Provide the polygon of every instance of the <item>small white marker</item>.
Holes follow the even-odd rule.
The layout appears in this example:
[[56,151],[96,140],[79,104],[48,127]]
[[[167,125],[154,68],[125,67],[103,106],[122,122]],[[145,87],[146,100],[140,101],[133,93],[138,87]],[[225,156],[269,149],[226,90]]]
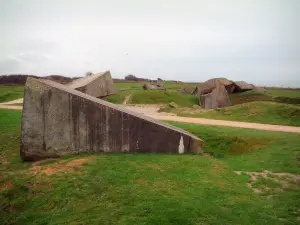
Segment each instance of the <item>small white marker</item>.
[[183,137],[182,135],[179,143],[178,150],[179,154],[183,154],[184,152],[184,146]]

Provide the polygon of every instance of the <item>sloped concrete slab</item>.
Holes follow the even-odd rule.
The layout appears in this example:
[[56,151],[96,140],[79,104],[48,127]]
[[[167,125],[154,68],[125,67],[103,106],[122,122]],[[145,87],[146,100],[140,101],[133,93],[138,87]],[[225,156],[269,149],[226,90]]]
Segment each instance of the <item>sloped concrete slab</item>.
[[235,92],[241,92],[245,91],[252,90],[254,89],[254,85],[248,83],[244,81],[237,81],[235,82],[236,86]]
[[60,84],[46,80],[39,80],[32,78],[28,78],[25,87],[24,104],[22,116],[22,121],[20,147],[20,153],[23,160],[37,160],[47,158],[59,157],[63,155],[85,153],[114,152],[128,152],[132,153],[143,152],[170,153],[185,153],[189,152],[198,154],[202,153],[203,141],[197,137],[181,129],[168,125],[145,116],[126,109],[124,107],[115,105],[88,95]]
[[106,72],[94,74],[90,76],[85,77],[74,80],[72,83],[68,84],[69,88],[75,89],[82,92],[95,97],[102,97],[114,94],[116,93],[116,91],[111,75],[110,71],[106,71]]
[[199,96],[199,104],[204,108],[208,109],[221,108],[232,105],[231,102],[230,98],[226,89],[224,85],[219,85],[210,93],[206,94],[203,94]]

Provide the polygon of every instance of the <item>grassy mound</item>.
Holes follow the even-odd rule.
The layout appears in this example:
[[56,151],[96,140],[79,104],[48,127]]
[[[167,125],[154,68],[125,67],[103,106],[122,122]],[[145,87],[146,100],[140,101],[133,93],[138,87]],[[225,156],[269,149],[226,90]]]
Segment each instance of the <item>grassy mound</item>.
[[282,97],[278,96],[280,97],[273,97],[273,101],[281,103],[291,104],[298,105],[300,106],[300,97],[298,98]]
[[[299,196],[299,183],[295,183],[291,186],[287,186],[261,179],[255,185],[253,190],[249,187],[250,177],[246,174],[237,175],[234,171],[262,171],[300,173],[298,162],[299,152],[298,140],[300,135],[219,127],[200,126],[178,123],[171,123],[193,133],[204,139],[207,152],[222,157],[221,159],[189,155],[149,154],[106,154],[71,156],[65,157],[59,160],[52,160],[36,165],[29,163],[22,163],[19,156],[19,132],[21,112],[15,111],[10,115],[7,110],[0,110],[0,185],[0,215],[2,224],[296,224],[299,213],[299,201],[295,201]],[[265,192],[257,193],[253,191],[259,188]],[[238,154],[230,154],[239,149]],[[248,153],[243,152],[245,147]]]
[[[134,91],[118,91],[116,94],[108,96],[101,98],[102,99],[109,102],[116,104],[122,104],[126,96],[131,96]],[[128,105],[130,102],[129,100]]]
[[4,102],[11,101],[16,99],[23,98],[24,94],[24,86],[0,86],[0,102]]
[[267,90],[267,94],[273,97],[279,97],[277,96],[292,98],[300,98],[300,90],[298,89],[285,89],[275,88],[277,89],[268,88]]
[[131,97],[131,103],[136,104],[166,104],[172,102],[174,102],[181,106],[191,107],[192,106],[198,103],[197,97],[190,95],[181,94],[181,93],[175,91],[171,91],[151,90],[146,90],[148,91],[135,92]]
[[130,100],[129,100],[128,104],[167,104],[171,102],[174,102],[183,107],[191,107],[195,104],[199,104],[196,96],[182,94],[176,91],[150,90],[129,90],[127,91],[121,91],[113,95],[103,98],[104,99],[112,103],[118,104],[122,104],[126,96],[130,96]]
[[252,122],[270,124],[286,125],[295,126],[300,126],[300,106],[288,104],[279,103],[264,101],[260,102],[251,102],[223,108],[211,110],[188,110],[184,108],[180,109],[181,108],[175,109],[167,108],[163,111],[177,113],[177,115],[187,117],[206,118],[211,119],[228,120],[235,121]]
[[264,93],[255,91],[249,91],[245,92],[235,93],[230,94],[230,98],[232,103],[232,105],[236,105],[245,103],[249,102],[260,101],[272,101],[272,97]]
[[116,85],[118,92],[114,95],[103,98],[110,102],[117,104],[122,104],[126,96],[131,96],[131,97],[127,104],[167,104],[171,102],[174,102],[181,106],[190,107],[198,103],[197,97],[190,95],[181,94],[178,90],[184,86],[188,86],[193,87],[197,84],[189,84],[169,82],[165,82],[165,85],[168,91],[158,90],[142,90],[142,83],[116,83]]

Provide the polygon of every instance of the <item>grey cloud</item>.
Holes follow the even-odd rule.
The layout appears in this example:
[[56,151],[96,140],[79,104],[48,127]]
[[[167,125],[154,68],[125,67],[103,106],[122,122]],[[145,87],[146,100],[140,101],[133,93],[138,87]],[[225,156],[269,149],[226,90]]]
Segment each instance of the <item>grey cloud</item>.
[[63,74],[69,76],[79,76],[90,70],[95,72],[110,69],[114,77],[124,77],[127,73],[132,73],[142,77],[173,79],[188,81],[202,81],[215,76],[226,76],[231,79],[244,80],[256,83],[300,86],[300,41],[300,33],[297,22],[300,18],[300,0],[274,0],[270,1],[252,0],[226,0],[222,1],[214,0],[191,0],[187,1],[159,0],[147,1],[129,0],[125,2],[115,0],[102,1],[47,0],[43,1],[31,0],[24,1],[4,0],[0,11],[0,25],[3,29],[0,38],[0,71],[12,72],[17,70],[24,73],[53,74]]
[[0,74],[4,74],[17,73],[20,71],[20,61],[16,59],[4,59],[0,60]]
[[26,62],[26,61],[30,62],[34,62],[37,63],[42,62],[48,60],[51,56],[46,55],[44,54],[40,54],[36,52],[30,51],[32,52],[27,52],[21,53],[16,56],[16,58],[20,59],[20,61]]

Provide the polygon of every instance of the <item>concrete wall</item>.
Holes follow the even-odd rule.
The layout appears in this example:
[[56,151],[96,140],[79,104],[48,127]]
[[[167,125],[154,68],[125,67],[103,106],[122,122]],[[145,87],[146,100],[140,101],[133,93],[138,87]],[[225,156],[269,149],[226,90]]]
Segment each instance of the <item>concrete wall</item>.
[[20,152],[23,160],[35,160],[52,157],[57,157],[68,154],[107,152],[149,152],[182,153],[189,152],[198,153],[202,153],[203,141],[185,131],[165,124],[133,112],[126,109],[85,94],[54,82],[43,80],[28,78],[25,87],[24,104],[22,117],[21,140]]

